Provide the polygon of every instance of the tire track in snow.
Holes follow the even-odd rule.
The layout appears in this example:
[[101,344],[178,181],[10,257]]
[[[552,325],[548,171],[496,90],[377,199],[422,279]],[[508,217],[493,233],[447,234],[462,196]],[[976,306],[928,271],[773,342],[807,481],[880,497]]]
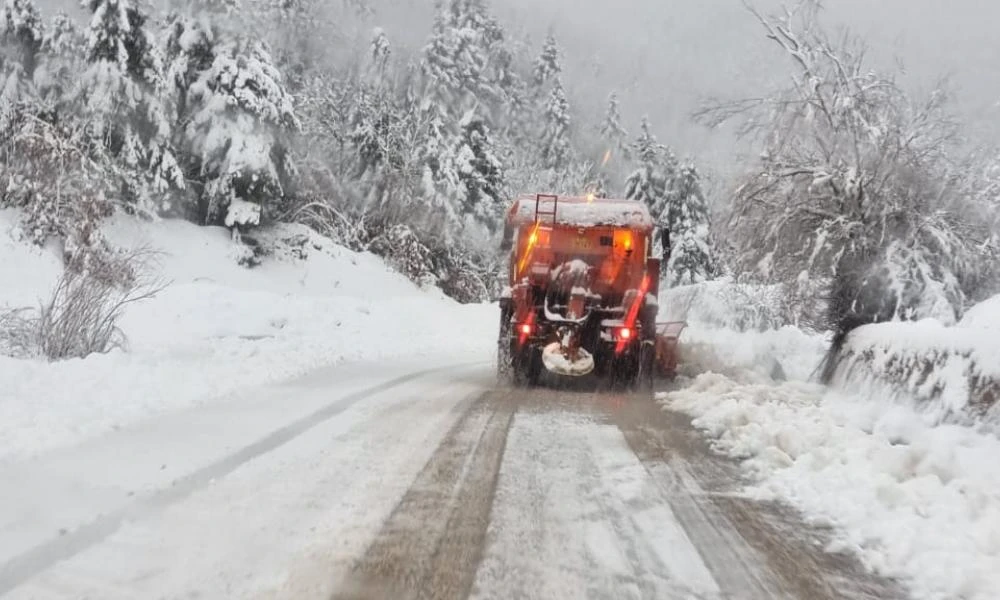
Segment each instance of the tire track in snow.
[[823,600],[894,599],[907,597],[893,582],[869,575],[855,559],[824,552],[821,531],[802,523],[800,517],[781,505],[754,501],[737,494],[742,475],[735,464],[714,454],[686,417],[664,411],[649,398],[637,398],[614,417],[633,450],[660,486],[688,534],[698,547],[726,597],[757,600],[776,598]]
[[365,399],[429,375],[463,366],[455,365],[411,373],[340,398],[248,445],[206,466],[176,480],[171,486],[149,494],[118,510],[101,516],[85,525],[40,545],[0,565],[0,597],[60,562],[70,558],[105,540],[121,528],[126,522],[138,520],[178,502],[214,481],[227,475],[256,458],[273,451],[332,418]]
[[334,600],[389,598],[402,600],[414,598],[464,598],[469,595],[484,544],[500,467],[515,406],[512,402],[499,401],[495,392],[486,394],[460,418],[423,469],[347,579],[333,596]]

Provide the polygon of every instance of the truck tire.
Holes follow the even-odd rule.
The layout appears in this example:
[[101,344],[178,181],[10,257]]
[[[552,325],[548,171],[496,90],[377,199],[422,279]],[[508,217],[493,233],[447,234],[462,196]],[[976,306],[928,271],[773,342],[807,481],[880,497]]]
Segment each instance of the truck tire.
[[514,383],[519,386],[534,386],[538,384],[543,366],[540,349],[529,346],[518,352],[517,358],[514,362],[512,370]]
[[514,357],[511,349],[512,343],[512,329],[511,320],[512,314],[509,308],[502,305],[499,329],[497,357],[497,376],[498,382],[502,384],[509,383],[513,375],[514,367]]
[[643,341],[638,351],[637,364],[637,371],[635,383],[635,388],[640,391],[645,392],[652,392],[654,386],[655,356],[655,345],[650,341]]

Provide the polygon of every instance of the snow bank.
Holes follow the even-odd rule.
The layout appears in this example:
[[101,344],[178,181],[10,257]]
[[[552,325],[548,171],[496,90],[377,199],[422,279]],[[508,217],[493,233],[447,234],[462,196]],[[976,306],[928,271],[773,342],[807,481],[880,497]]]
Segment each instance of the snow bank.
[[717,281],[687,286],[660,289],[659,321],[686,321],[688,326],[681,338],[681,372],[690,375],[710,371],[733,374],[748,371],[780,379],[808,380],[814,373],[822,360],[828,344],[826,336],[808,333],[794,326],[770,327],[771,320],[762,318],[762,311],[771,312],[773,289],[749,286],[737,286],[730,283]]
[[[260,267],[248,270],[235,264],[237,251],[225,229],[201,228],[178,220],[147,224],[123,218],[112,220],[105,235],[124,247],[147,246],[159,252],[160,273],[173,283],[154,299],[132,307],[121,322],[130,350],[57,363],[0,357],[0,461],[29,455],[164,413],[220,398],[260,384],[290,379],[317,368],[349,360],[373,360],[424,354],[464,361],[489,360],[495,349],[496,308],[492,306],[462,306],[433,291],[421,290],[372,255],[354,253],[300,226],[282,226],[259,237],[270,255]],[[0,308],[33,305],[48,294],[61,269],[56,254],[11,241],[9,234],[17,217],[9,211],[0,214]]]
[[887,576],[904,578],[918,598],[992,600],[1000,586],[1000,453],[1000,440],[967,427],[932,424],[907,406],[874,403],[805,383],[788,382],[777,385],[749,372],[735,378],[708,372],[697,377],[688,388],[658,396],[665,408],[693,415],[695,425],[711,435],[717,450],[742,460],[756,482],[747,492],[758,498],[784,500],[803,512],[811,522],[835,528],[830,551],[855,552],[870,569]]
[[838,360],[835,382],[837,386],[854,393],[878,393],[880,398],[888,396],[897,402],[911,403],[933,422],[971,423],[978,422],[994,427],[1000,424],[996,402],[1000,395],[1000,324],[1000,296],[976,306],[955,326],[947,327],[935,320],[926,320],[914,323],[889,323],[862,327],[851,333]]

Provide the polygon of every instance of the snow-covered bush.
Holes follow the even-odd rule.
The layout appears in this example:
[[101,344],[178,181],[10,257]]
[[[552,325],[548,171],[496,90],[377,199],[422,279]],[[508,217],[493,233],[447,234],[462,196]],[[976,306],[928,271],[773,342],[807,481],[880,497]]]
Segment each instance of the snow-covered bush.
[[723,279],[719,280],[675,287],[665,286],[661,289],[659,299],[660,305],[659,320],[683,320],[705,327],[745,332],[764,332],[790,326],[812,333],[822,332],[824,302],[814,294],[799,295],[788,291],[780,284],[765,285],[746,282],[735,282]]
[[472,255],[461,249],[441,242],[424,241],[407,225],[397,224],[390,226],[372,239],[367,249],[383,257],[395,269],[420,285],[426,287],[439,287],[445,294],[463,303],[487,301],[495,291],[491,282],[495,277],[496,265]]
[[101,248],[101,242],[97,230],[98,222],[113,211],[108,183],[110,169],[100,153],[95,160],[84,150],[85,138],[81,131],[62,128],[35,117],[25,115],[11,137],[0,148],[0,206],[22,209],[23,233],[32,242],[40,245],[52,239],[63,242],[67,260],[80,252]]
[[105,254],[99,263],[93,262],[86,268],[67,268],[59,279],[50,298],[43,302],[38,309],[20,309],[0,314],[0,352],[22,357],[29,356],[43,356],[51,360],[82,358],[95,353],[105,353],[125,346],[126,338],[117,324],[125,309],[131,304],[151,298],[165,287],[163,283],[149,275],[149,252],[139,252]]

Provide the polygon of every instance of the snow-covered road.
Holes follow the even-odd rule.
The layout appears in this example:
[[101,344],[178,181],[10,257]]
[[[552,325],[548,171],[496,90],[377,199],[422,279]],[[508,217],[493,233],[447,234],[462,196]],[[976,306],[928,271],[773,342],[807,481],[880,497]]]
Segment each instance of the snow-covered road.
[[900,596],[897,589],[864,573],[854,562],[822,553],[822,536],[779,508],[742,497],[738,467],[712,454],[686,418],[660,410],[650,398],[589,391],[496,389],[489,365],[462,364],[443,358],[433,364],[353,365],[319,371],[288,383],[260,388],[252,397],[194,408],[0,468],[6,492],[0,499],[0,596],[19,599],[210,598],[884,598]]

